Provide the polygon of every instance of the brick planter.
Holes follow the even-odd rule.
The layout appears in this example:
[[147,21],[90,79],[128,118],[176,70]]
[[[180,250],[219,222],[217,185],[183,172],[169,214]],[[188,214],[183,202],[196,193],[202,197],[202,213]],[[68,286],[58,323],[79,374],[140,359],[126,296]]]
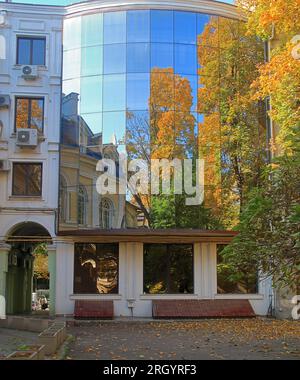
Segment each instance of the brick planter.
[[35,351],[16,351],[6,357],[6,360],[38,360],[38,353]]

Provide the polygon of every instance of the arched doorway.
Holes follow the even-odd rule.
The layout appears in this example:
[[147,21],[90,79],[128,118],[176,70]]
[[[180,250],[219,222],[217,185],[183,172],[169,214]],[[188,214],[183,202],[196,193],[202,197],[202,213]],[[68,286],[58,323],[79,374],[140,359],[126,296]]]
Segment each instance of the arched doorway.
[[[10,232],[7,241],[11,248],[8,257],[8,270],[6,278],[6,306],[7,314],[27,314],[32,312],[32,298],[34,282],[33,284],[35,269],[34,265],[36,254],[43,254],[47,255],[47,245],[52,244],[52,240],[50,234],[44,227],[37,223],[33,222],[24,222],[14,227]],[[42,245],[43,249],[39,249]]]

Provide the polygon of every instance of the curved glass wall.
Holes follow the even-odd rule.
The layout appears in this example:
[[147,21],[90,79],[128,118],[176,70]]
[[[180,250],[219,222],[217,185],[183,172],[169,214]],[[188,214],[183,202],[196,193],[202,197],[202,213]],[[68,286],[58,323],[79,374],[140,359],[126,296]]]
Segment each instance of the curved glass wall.
[[[263,60],[263,47],[260,42],[246,35],[242,22],[216,16],[190,12],[166,10],[132,10],[92,14],[66,19],[64,26],[64,46],[61,157],[61,207],[60,230],[87,229],[155,228],[231,229],[237,222],[247,186],[255,185],[255,174],[265,159],[266,139],[264,108],[249,106],[245,97],[254,78],[257,64]],[[143,160],[139,167],[142,178],[134,189],[132,180],[124,191],[125,173],[129,179],[136,173],[135,168],[124,165],[126,157],[128,165],[133,160]],[[154,160],[179,161],[168,173],[155,169]],[[105,188],[115,171],[115,191],[99,193],[100,182]],[[166,180],[169,174],[170,185],[153,185],[155,178]],[[257,145],[255,157],[244,148]],[[189,164],[190,172],[184,167],[184,159]],[[196,187],[200,187],[196,198],[194,193]],[[115,163],[115,169],[110,167],[111,162]],[[102,165],[103,159],[110,160]]]

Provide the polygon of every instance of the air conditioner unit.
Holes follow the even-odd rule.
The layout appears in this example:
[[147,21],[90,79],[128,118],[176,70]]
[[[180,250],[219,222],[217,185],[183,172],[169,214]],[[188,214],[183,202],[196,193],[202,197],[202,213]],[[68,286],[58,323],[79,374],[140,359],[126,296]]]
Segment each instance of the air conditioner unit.
[[9,108],[10,106],[10,96],[8,95],[1,95],[0,93],[0,108]]
[[25,65],[26,66],[22,66],[22,77],[26,80],[34,80],[38,78],[38,73],[37,66],[33,66]]
[[0,160],[0,172],[5,172],[10,170],[10,162],[6,160]]
[[17,132],[17,140],[16,145],[22,147],[36,147],[38,144],[38,133],[36,129],[18,129]]

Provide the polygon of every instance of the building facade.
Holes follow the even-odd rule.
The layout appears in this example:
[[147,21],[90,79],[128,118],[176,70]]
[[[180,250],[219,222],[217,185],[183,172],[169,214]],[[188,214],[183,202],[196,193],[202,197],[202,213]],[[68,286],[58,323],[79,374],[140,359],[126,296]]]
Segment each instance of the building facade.
[[[73,316],[75,301],[113,301],[115,317],[151,317],[155,301],[247,300],[257,314],[267,315],[272,294],[270,281],[259,281],[257,274],[241,275],[234,281],[227,281],[233,274],[223,267],[220,253],[236,234],[231,229],[236,225],[242,201],[241,189],[228,163],[231,157],[227,149],[230,123],[224,116],[230,102],[243,95],[244,86],[249,86],[255,66],[264,59],[262,43],[246,36],[243,21],[234,6],[210,1],[128,1],[124,3],[112,0],[85,2],[66,7],[57,7],[1,3],[2,22],[0,32],[6,42],[5,59],[0,60],[0,94],[10,103],[0,108],[2,125],[0,159],[8,166],[0,174],[1,186],[0,203],[1,233],[0,290],[7,299],[15,298],[13,270],[21,265],[24,283],[30,283],[30,245],[37,242],[48,242],[49,256],[51,314]],[[189,161],[192,169],[189,180],[192,192],[171,192],[164,194],[159,186],[156,192],[127,189],[121,192],[123,180],[135,171],[124,165],[125,158],[127,163],[135,159],[148,163],[154,160]],[[266,131],[264,110],[259,107],[250,114],[241,113],[242,127],[247,128],[247,122],[257,125],[257,135],[248,137],[259,141],[257,166],[265,161]],[[198,163],[200,159],[204,161],[204,203],[190,202],[196,192]],[[99,193],[99,179],[115,177],[115,192]],[[20,140],[28,132],[31,139],[37,138],[30,146]],[[26,311],[26,308],[14,308],[8,300],[8,311]],[[148,172],[146,181],[148,189],[154,174]],[[29,285],[23,286],[27,293],[19,298],[29,299]],[[28,265],[21,260],[26,252],[28,246]],[[174,182],[175,176],[171,169],[170,182]],[[159,180],[166,175],[158,172]]]

